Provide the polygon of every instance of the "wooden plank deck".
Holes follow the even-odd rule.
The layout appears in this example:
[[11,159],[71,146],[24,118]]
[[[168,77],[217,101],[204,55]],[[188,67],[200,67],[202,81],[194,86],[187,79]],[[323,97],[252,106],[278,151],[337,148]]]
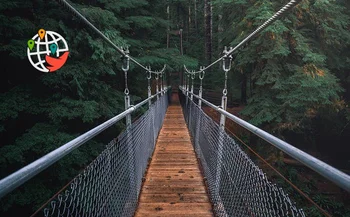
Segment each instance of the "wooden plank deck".
[[145,182],[141,191],[138,209],[135,214],[136,217],[165,217],[188,217],[192,216],[213,217],[212,207],[210,203],[199,167],[182,112],[180,105],[172,105],[168,107],[163,126],[158,137],[155,151],[148,169]]

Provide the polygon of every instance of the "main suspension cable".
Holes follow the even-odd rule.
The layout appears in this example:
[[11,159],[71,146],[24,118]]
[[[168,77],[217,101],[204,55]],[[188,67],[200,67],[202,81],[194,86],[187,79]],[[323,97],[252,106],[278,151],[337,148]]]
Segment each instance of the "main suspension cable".
[[[88,20],[77,10],[70,4],[65,0],[56,0],[63,5],[74,15],[78,17],[81,21],[87,25],[102,38],[110,45],[119,53],[123,56],[123,57],[128,56],[130,60],[131,61],[145,70],[148,71],[148,68],[140,63],[136,60],[130,56],[126,53],[120,48],[115,44],[96,27]],[[154,71],[150,71],[151,73],[156,74],[156,72]],[[160,71],[163,72],[166,66],[165,64],[163,70]]]
[[[238,44],[233,48],[230,48],[230,50],[222,56],[207,66],[203,68],[202,67],[199,71],[193,72],[195,73],[199,73],[208,69],[213,66],[219,62],[224,58],[231,55],[237,50],[245,44],[255,36],[263,30],[265,29],[279,19],[288,12],[295,6],[301,2],[303,0],[292,0],[288,3],[277,12],[270,18],[266,21],[253,32],[245,38]],[[185,70],[188,72],[187,68],[185,66]]]

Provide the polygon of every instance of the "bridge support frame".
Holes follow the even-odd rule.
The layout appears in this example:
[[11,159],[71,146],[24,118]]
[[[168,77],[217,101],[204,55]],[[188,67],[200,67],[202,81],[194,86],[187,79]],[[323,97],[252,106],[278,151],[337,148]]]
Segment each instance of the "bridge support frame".
[[[218,149],[217,164],[217,168],[215,182],[217,186],[216,190],[215,195],[218,201],[217,202],[218,207],[223,207],[219,204],[221,204],[220,189],[221,177],[221,173],[223,165],[222,166],[223,153],[223,149],[225,133],[225,128],[226,116],[222,114],[220,116],[219,136]],[[224,86],[222,98],[221,103],[221,109],[225,110],[226,112],[227,108],[227,87],[228,71],[230,71],[232,62],[232,56],[228,55],[228,51],[226,46],[223,52],[225,54],[223,60],[223,70],[225,74]]]
[[[200,130],[201,122],[200,114],[198,114],[197,119],[196,131],[195,140],[195,145],[194,143],[196,153],[199,153],[199,134]],[[198,106],[201,110],[202,100],[201,102],[203,88],[202,86],[202,82],[204,78],[205,72],[203,69],[205,68],[201,66],[200,69],[199,77],[200,81],[199,93],[198,93],[200,98],[198,100]],[[201,156],[199,155],[198,157],[200,158]],[[192,97],[193,99],[193,95],[192,93]]]

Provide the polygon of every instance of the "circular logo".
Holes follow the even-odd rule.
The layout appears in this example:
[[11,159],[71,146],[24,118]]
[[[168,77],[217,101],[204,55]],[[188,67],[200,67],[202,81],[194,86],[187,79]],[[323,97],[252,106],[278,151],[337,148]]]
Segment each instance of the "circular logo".
[[55,32],[51,31],[45,31],[44,29],[40,29],[37,34],[32,37],[28,42],[27,53],[29,61],[33,66],[33,67],[42,72],[53,72],[61,68],[65,63],[69,55],[69,51],[67,43],[65,39],[59,34]]

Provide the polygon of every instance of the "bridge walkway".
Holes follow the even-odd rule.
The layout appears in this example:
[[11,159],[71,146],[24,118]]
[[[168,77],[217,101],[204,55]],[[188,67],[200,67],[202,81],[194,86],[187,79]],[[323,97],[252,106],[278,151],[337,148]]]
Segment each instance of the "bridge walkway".
[[138,208],[135,215],[137,217],[144,217],[151,216],[153,217],[162,216],[173,217],[171,216],[182,217],[198,216],[205,217],[213,216],[212,209],[199,166],[191,141],[190,137],[183,115],[181,105],[170,105],[166,113],[165,119],[157,141],[155,150],[146,175],[146,179],[143,185],[140,196]]

